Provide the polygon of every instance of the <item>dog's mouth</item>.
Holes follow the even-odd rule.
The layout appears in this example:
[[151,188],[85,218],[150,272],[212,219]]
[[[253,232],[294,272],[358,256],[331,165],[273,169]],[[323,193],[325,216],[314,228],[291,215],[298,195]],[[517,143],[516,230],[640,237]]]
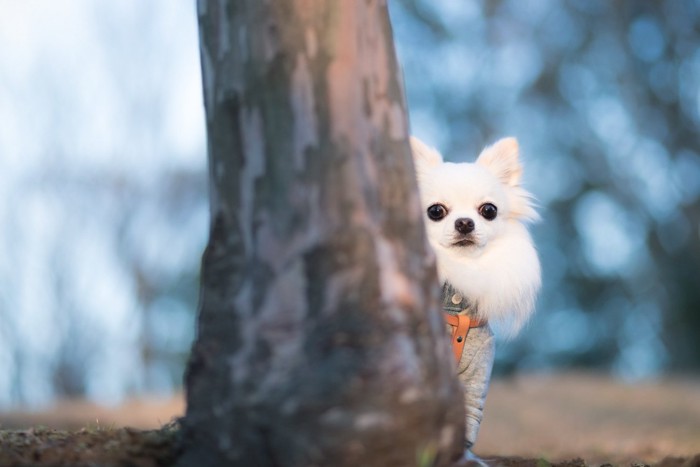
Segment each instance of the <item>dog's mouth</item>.
[[462,238],[452,243],[452,246],[463,247],[467,247],[475,245],[476,243],[473,239],[469,238]]

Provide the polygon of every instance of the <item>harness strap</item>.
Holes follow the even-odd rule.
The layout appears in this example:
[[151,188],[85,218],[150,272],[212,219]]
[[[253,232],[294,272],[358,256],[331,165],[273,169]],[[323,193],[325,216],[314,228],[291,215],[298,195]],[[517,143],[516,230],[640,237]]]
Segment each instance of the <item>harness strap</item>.
[[442,314],[445,322],[452,327],[452,335],[451,340],[453,352],[455,359],[459,364],[469,330],[469,329],[484,326],[488,322],[485,320],[472,319],[469,315],[455,315],[443,312]]

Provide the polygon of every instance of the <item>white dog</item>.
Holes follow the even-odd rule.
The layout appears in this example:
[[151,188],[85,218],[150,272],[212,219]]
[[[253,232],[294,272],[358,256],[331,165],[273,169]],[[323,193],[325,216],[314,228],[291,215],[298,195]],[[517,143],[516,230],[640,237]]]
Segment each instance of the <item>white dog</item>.
[[444,163],[440,153],[413,137],[411,143],[428,238],[436,256],[439,279],[443,285],[443,311],[450,316],[468,318],[466,331],[452,327],[454,345],[460,345],[457,352],[459,377],[464,387],[467,428],[465,445],[468,457],[477,436],[490,377],[495,346],[489,322],[497,323],[510,337],[515,334],[532,313],[541,282],[539,259],[525,224],[539,218],[533,207],[532,196],[520,186],[522,172],[517,141],[512,138],[505,138],[484,149],[474,163]]

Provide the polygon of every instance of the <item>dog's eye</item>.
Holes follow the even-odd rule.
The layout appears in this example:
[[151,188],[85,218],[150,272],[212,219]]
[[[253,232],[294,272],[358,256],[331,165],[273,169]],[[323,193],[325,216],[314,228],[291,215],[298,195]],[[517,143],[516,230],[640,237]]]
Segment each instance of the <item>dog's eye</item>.
[[427,210],[427,214],[430,219],[434,221],[439,221],[447,216],[448,212],[447,208],[441,204],[434,204],[429,206]]
[[479,214],[487,220],[492,220],[496,218],[497,214],[497,207],[491,203],[486,203],[481,205],[479,209]]

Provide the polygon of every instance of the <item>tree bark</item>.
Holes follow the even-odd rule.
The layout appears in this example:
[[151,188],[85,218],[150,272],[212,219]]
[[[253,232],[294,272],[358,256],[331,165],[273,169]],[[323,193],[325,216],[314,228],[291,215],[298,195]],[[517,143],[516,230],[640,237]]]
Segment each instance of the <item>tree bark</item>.
[[409,145],[406,109],[385,1],[259,0],[199,1],[200,44],[207,123],[212,225],[208,245],[203,255],[198,333],[186,375],[187,402],[181,465],[300,466],[376,466],[447,465],[461,454],[464,427],[462,401],[438,308],[438,293],[433,260],[424,236]]

